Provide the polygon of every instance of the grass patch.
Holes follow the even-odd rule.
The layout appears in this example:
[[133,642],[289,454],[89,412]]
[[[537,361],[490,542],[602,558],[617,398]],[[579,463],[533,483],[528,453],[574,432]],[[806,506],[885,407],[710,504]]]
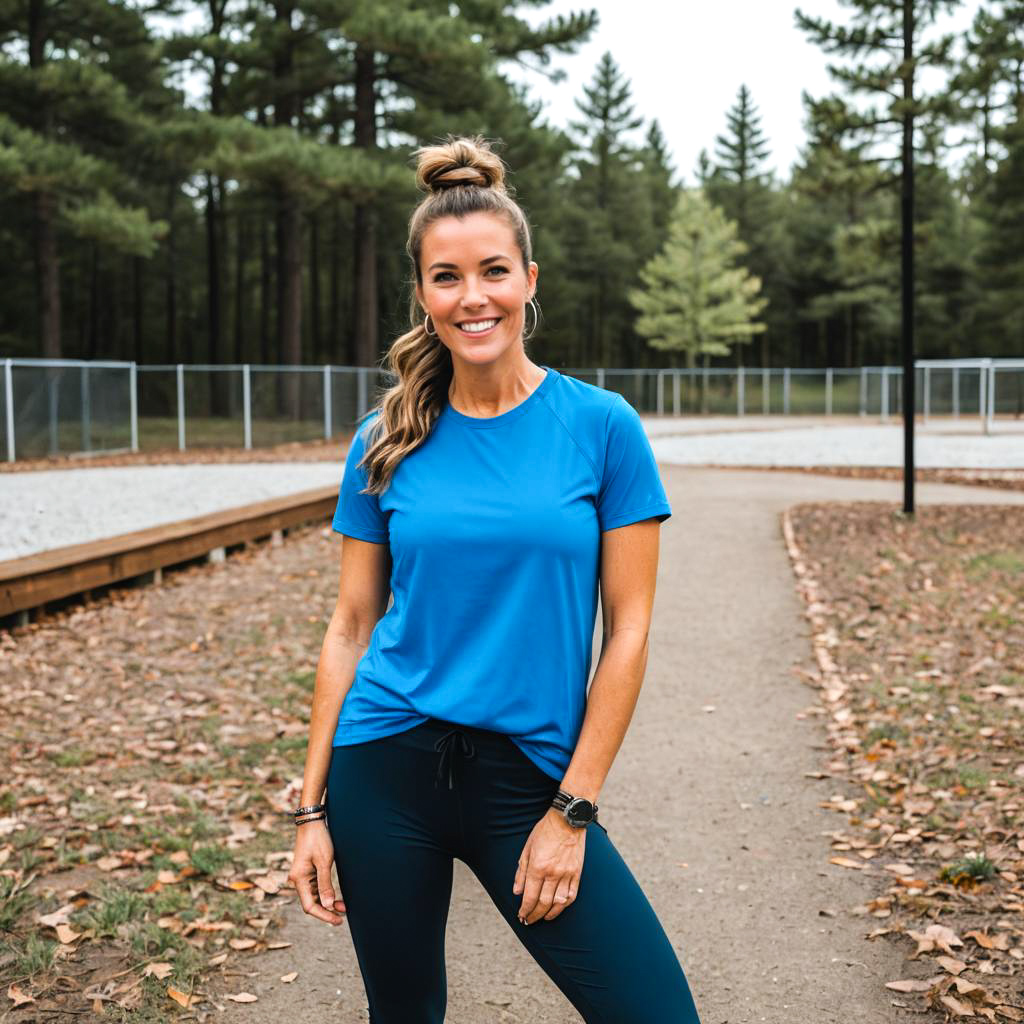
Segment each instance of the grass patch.
[[52,968],[59,943],[42,937],[33,931],[23,941],[7,942],[1,947],[5,955],[10,955],[14,958],[10,969],[16,979],[29,979]]

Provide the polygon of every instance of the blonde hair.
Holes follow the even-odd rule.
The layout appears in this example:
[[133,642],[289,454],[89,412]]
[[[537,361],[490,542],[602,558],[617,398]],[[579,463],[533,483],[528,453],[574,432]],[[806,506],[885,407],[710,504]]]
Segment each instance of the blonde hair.
[[[365,455],[358,465],[366,467],[368,484],[362,493],[379,494],[388,487],[400,460],[424,442],[446,402],[453,372],[450,350],[437,337],[426,334],[421,307],[413,288],[410,303],[410,330],[393,341],[386,356],[386,368],[397,377],[397,383],[385,390],[367,417],[378,411],[380,415],[367,431]],[[406,250],[414,272],[408,283],[422,285],[420,259],[423,237],[428,227],[440,218],[488,211],[502,216],[512,227],[526,273],[532,257],[530,229],[523,211],[512,197],[514,190],[505,184],[505,165],[482,136],[458,137],[449,134],[445,143],[421,147],[413,154],[417,157],[416,186],[427,193],[411,214]]]

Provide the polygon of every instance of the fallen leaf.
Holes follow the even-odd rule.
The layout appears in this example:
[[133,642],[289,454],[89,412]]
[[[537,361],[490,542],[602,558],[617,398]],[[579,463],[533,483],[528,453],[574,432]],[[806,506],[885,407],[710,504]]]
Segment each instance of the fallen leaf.
[[238,938],[229,940],[229,945],[236,950],[243,950],[250,949],[257,945],[257,940],[249,938]]
[[25,993],[12,983],[8,986],[7,994],[8,998],[12,1000],[15,1007],[35,1002],[35,998]]
[[282,976],[281,976],[280,980],[285,983],[290,983],[294,981],[298,976],[298,972],[291,972]]
[[64,923],[56,925],[56,933],[61,944],[71,944],[81,937],[81,933],[75,931],[70,925]]
[[195,995],[190,996],[172,987],[168,987],[166,991],[168,996],[184,1008],[189,1008],[201,1000]]
[[927,991],[932,987],[930,982],[923,980],[909,979],[911,980],[900,980],[885,983],[885,987],[897,991],[905,993]]
[[241,1003],[250,1003],[258,1001],[258,997],[256,995],[246,992],[242,992],[234,995],[230,994],[226,995],[226,999]]
[[148,963],[143,971],[143,977],[150,976],[156,977],[159,981],[167,978],[173,970],[173,966],[170,962]]

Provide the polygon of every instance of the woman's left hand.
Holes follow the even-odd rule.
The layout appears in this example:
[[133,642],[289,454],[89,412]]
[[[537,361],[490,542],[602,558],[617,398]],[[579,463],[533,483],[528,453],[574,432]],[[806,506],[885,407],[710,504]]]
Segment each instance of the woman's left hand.
[[574,901],[578,890],[584,859],[586,829],[571,827],[560,812],[552,807],[535,825],[520,856],[513,888],[515,894],[523,893],[523,899],[518,915],[520,922],[529,925],[540,919],[552,920]]

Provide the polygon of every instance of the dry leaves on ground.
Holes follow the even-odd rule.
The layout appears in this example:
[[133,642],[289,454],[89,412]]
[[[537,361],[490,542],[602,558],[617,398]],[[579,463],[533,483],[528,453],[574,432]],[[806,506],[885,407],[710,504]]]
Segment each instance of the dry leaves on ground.
[[917,976],[889,983],[896,992],[922,993],[920,1004],[946,1020],[968,1015],[990,1020],[1024,1020],[1024,738],[1024,509],[1008,506],[924,506],[909,520],[892,504],[864,503],[798,505],[784,515],[783,528],[812,630],[817,670],[808,681],[818,689],[833,755],[828,770],[845,784],[824,805],[846,816],[847,824],[833,831],[832,863],[874,875],[876,896],[853,912],[879,921],[868,937],[898,940]]
[[288,811],[297,804],[308,733],[308,712],[317,659],[337,590],[338,538],[325,527],[293,531],[282,547],[252,546],[221,564],[201,564],[166,575],[162,586],[117,590],[97,603],[69,608],[12,633],[0,632],[0,703],[5,708],[0,796],[0,923],[11,937],[0,949],[0,980],[12,1021],[67,1021],[68,1014],[113,1004],[129,1014],[151,1003],[165,1013],[182,1007],[199,1020],[231,994],[241,999],[233,974],[240,962],[269,952],[268,984],[292,966],[273,937],[282,905],[296,897],[287,878],[295,835]]

